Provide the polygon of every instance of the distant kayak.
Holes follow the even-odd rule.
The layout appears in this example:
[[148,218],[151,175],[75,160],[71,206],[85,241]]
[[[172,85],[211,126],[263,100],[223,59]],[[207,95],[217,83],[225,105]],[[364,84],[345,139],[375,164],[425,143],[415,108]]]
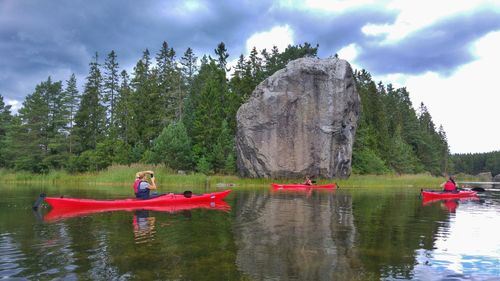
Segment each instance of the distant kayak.
[[333,189],[337,188],[336,184],[316,185],[293,184],[279,184],[273,183],[271,184],[274,190],[275,189]]
[[461,198],[478,196],[476,192],[471,190],[461,190],[457,192],[452,192],[432,191],[428,191],[422,190],[421,193],[424,199],[444,199]]
[[149,199],[127,199],[105,200],[73,198],[46,197],[45,200],[52,208],[126,208],[157,207],[163,207],[175,204],[188,204],[204,202],[213,202],[223,200],[232,190],[225,190],[225,191],[209,193],[198,195],[185,196],[184,194],[175,194],[171,193],[162,195]]
[[208,209],[228,212],[232,209],[226,202],[219,200],[210,202],[209,201],[194,203],[185,203],[171,204],[163,206],[130,207],[118,207],[114,206],[98,207],[93,206],[89,207],[71,208],[53,208],[42,218],[47,222],[70,218],[90,215],[98,213],[116,211],[127,211],[132,212],[138,210],[145,210],[150,211],[174,213],[187,210],[200,209]]

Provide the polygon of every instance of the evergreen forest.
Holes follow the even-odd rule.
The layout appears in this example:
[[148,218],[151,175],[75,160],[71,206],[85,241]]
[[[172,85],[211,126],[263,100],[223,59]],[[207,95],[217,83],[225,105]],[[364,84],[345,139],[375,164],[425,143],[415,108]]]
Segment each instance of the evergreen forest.
[[492,151],[494,152],[482,153],[452,154],[451,159],[454,164],[454,173],[463,173],[476,175],[477,174],[485,172],[491,172],[493,176],[500,175],[500,151]]
[[[0,168],[42,173],[54,170],[65,170],[72,173],[102,170],[113,164],[128,165],[135,163],[146,163],[164,165],[173,171],[182,170],[210,174],[237,174],[234,138],[236,126],[236,113],[240,105],[246,101],[259,83],[294,59],[309,56],[316,57],[320,46],[308,44],[292,45],[281,51],[277,48],[258,50],[254,47],[248,57],[241,55],[232,70],[228,66],[229,53],[224,43],[219,43],[212,54],[197,55],[190,47],[180,55],[164,41],[154,55],[146,48],[130,73],[120,67],[118,54],[113,50],[102,59],[97,52],[90,61],[85,81],[77,81],[74,73],[64,81],[54,81],[50,76],[35,87],[33,92],[27,95],[20,110],[14,115],[0,94]],[[354,74],[362,105],[353,152],[353,174],[398,174],[427,173],[438,175],[452,171],[448,145],[444,129],[435,125],[424,104],[413,107],[408,90],[374,82],[368,70],[356,70]],[[468,165],[466,160],[457,162],[456,168],[460,169]]]

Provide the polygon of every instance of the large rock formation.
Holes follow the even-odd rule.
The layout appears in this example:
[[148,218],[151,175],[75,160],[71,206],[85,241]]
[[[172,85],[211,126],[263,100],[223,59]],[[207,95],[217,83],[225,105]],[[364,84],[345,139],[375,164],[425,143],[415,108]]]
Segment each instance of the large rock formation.
[[481,181],[488,182],[492,182],[493,178],[493,176],[491,172],[481,172],[483,173],[479,173],[477,176],[480,180]]
[[280,70],[259,84],[248,101],[239,108],[237,115],[237,125],[236,142],[238,170],[241,176],[250,177],[301,177],[305,175],[318,176],[329,178],[338,177],[348,177],[351,172],[351,162],[352,150],[360,106],[360,99],[355,86],[352,70],[348,62],[335,58],[324,59],[310,58],[303,58],[290,62],[285,69]]
[[493,179],[494,182],[500,182],[500,174],[496,175]]

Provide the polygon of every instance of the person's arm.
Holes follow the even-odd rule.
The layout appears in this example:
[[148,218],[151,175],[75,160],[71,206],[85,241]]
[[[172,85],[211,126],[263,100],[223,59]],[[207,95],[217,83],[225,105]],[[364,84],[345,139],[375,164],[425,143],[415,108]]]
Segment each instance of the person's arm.
[[150,191],[152,189],[156,190],[157,188],[155,181],[155,179],[153,176],[151,179],[151,184],[150,182],[149,187]]

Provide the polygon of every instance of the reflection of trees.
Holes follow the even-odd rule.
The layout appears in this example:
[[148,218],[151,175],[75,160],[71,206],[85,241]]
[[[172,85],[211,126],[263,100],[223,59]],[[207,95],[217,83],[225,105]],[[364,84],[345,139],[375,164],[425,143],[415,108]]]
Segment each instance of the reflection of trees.
[[274,279],[321,280],[346,280],[361,274],[362,269],[354,246],[355,230],[351,208],[351,198],[333,193],[314,192],[310,198],[301,195],[282,193],[275,193],[268,195],[261,193],[238,193],[236,211],[235,239],[238,246],[237,262],[239,269],[257,279]]
[[[438,221],[446,221],[446,212],[437,212],[432,206],[422,207],[421,200],[415,200],[414,194],[400,194],[393,190],[387,195],[377,196],[374,191],[359,192],[353,195],[353,200],[355,224],[358,234],[357,238],[360,256],[364,266],[369,272],[380,272],[383,277],[403,278],[410,279],[416,262],[416,250],[423,248],[432,249],[435,235],[439,229]],[[439,205],[434,206],[439,209]]]
[[[149,239],[146,243],[136,244],[134,233],[132,212],[109,212],[61,220],[44,224],[36,224],[34,216],[29,212],[9,211],[0,204],[0,210],[6,211],[0,214],[0,246],[7,249],[0,248],[0,273],[4,268],[1,259],[12,253],[9,263],[16,271],[15,277],[26,278],[32,280],[122,280],[240,280],[241,276],[235,265],[236,253],[231,230],[232,219],[230,214],[216,210],[194,210],[177,213],[150,212],[151,217],[156,217],[154,239]],[[31,205],[31,201],[23,205]]]

